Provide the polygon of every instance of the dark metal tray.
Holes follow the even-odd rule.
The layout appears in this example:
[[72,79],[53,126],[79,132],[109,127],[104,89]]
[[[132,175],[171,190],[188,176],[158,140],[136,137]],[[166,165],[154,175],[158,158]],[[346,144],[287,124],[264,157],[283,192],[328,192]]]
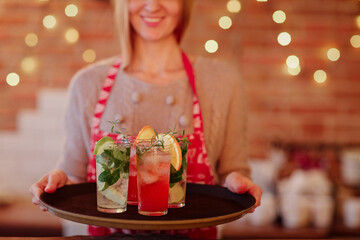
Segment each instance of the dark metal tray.
[[104,213],[97,211],[96,196],[96,183],[83,183],[81,184],[67,185],[59,189],[54,194],[44,193],[40,196],[40,203],[48,209],[48,211],[59,217],[69,220],[85,224],[108,227],[119,228],[145,230],[154,230],[187,229],[213,226],[235,220],[241,217],[251,210],[255,203],[255,199],[249,194],[236,194],[221,186],[204,185],[188,183],[186,195],[186,207],[175,209],[170,208],[167,215],[161,216],[144,216],[137,213],[137,206],[128,205],[125,213]]

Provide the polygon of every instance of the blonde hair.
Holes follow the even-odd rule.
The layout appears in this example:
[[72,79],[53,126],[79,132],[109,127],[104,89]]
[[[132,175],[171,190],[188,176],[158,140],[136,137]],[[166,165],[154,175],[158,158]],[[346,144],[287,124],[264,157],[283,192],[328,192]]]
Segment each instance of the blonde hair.
[[[119,33],[120,47],[122,58],[122,63],[121,68],[123,69],[129,65],[131,61],[131,57],[133,49],[133,37],[134,31],[131,26],[130,23],[128,8],[128,0],[114,0],[115,6],[115,20],[117,28]],[[184,35],[186,29],[190,21],[191,13],[194,0],[180,0],[183,2],[182,13],[178,26],[174,32],[176,36],[177,41],[180,43]]]

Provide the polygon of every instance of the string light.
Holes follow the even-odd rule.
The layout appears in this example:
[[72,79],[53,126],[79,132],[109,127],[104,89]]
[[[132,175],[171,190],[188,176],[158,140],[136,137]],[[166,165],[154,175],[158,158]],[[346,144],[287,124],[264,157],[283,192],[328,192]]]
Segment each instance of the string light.
[[291,40],[291,36],[290,34],[286,32],[283,32],[279,34],[277,39],[279,44],[283,46],[286,46],[290,44]]
[[330,61],[337,61],[340,57],[340,51],[336,48],[330,48],[327,53],[327,56]]
[[[292,55],[287,58],[285,67],[290,75],[298,75],[301,70],[299,57]],[[31,73],[35,71],[38,65],[37,59],[30,57],[26,57],[21,62],[21,69],[27,73]],[[236,13],[240,12],[242,8],[240,0],[229,0],[227,3],[227,10],[231,13]],[[72,28],[66,31],[65,36],[66,41],[70,43],[76,43],[79,38],[79,33],[76,29]],[[292,40],[291,34],[283,32],[278,35],[277,40],[281,46],[286,46],[290,44]],[[25,44],[30,47],[35,47],[39,41],[38,36],[34,33],[30,33],[25,36]],[[52,15],[48,15],[43,18],[43,24],[47,29],[51,29],[55,27],[57,23],[56,18]],[[96,52],[92,49],[88,49],[83,52],[82,57],[85,62],[89,63],[95,61],[96,57]],[[280,24],[285,22],[287,17],[284,11],[278,10],[273,13],[272,17],[274,22]],[[68,4],[65,8],[65,15],[69,17],[76,17],[78,14],[78,7],[74,4]],[[214,40],[208,40],[205,44],[205,50],[210,53],[215,53],[219,48],[218,43]],[[7,75],[6,82],[11,86],[15,86],[19,84],[20,78],[17,73],[10,73]],[[232,21],[230,17],[226,16],[222,16],[218,22],[219,26],[223,29],[229,29],[232,25]],[[319,83],[324,83],[327,79],[327,73],[323,70],[317,70],[314,74],[314,80]],[[332,48],[327,51],[327,56],[330,61],[337,61],[340,57],[340,51],[336,48]],[[360,48],[360,35],[353,35],[350,40],[351,45],[355,48]],[[355,19],[355,23],[358,28],[360,28],[360,14]],[[47,2],[50,0],[36,0],[40,2]],[[269,2],[266,0],[257,0],[257,2]]]
[[30,74],[34,72],[37,68],[37,66],[38,64],[36,59],[32,57],[28,57],[24,58],[21,62],[21,69],[26,73]]
[[285,12],[282,11],[282,10],[278,10],[274,12],[272,16],[274,22],[279,24],[284,23],[286,19],[286,16]]
[[325,71],[323,70],[316,70],[313,76],[315,81],[320,84],[324,83],[327,79],[327,75]]
[[293,68],[287,67],[287,71],[290,75],[295,76],[297,75],[301,72],[301,68],[299,64],[297,67]]
[[229,0],[227,4],[227,10],[232,13],[236,13],[240,12],[241,8],[241,3],[237,0]]
[[218,43],[214,40],[208,40],[205,44],[205,50],[210,53],[215,53],[218,49]]
[[55,27],[57,22],[55,17],[51,15],[48,15],[44,17],[43,20],[43,24],[46,28],[51,29]]
[[[293,55],[287,58],[285,68],[287,67],[287,72],[291,75],[298,75],[301,70],[300,63],[300,59]],[[279,34],[277,39],[279,44],[283,46],[287,46],[291,41],[291,35],[286,32],[283,32]],[[321,84],[327,81],[327,73],[323,70],[317,70],[314,74],[314,79],[317,83]],[[340,57],[340,50],[336,48],[330,48],[327,52],[327,56],[330,61],[338,61]],[[275,23],[281,23],[285,22],[286,18],[286,14],[280,10],[278,10],[273,13],[272,18]],[[355,48],[360,48],[360,35],[353,35],[350,40],[351,45]],[[358,28],[360,28],[360,14],[355,19],[355,23]]]
[[20,80],[20,78],[18,74],[13,72],[11,73],[9,73],[6,78],[6,81],[9,86],[17,86],[19,84]]
[[298,57],[294,55],[290,55],[290,57],[289,55],[286,61],[286,64],[288,67],[293,69],[298,67],[300,62],[299,58]]
[[92,49],[88,49],[84,51],[82,55],[83,60],[88,63],[94,62],[96,58],[96,52]]
[[220,27],[223,29],[229,29],[232,25],[232,21],[230,17],[226,16],[222,16],[219,20],[219,22],[218,22]]
[[353,35],[350,40],[351,45],[355,48],[360,48],[360,35]]
[[287,57],[286,62],[286,66],[287,72],[291,75],[295,76],[299,74],[301,70],[300,65],[300,61],[298,57],[294,55],[291,55]]
[[28,33],[25,37],[25,44],[30,47],[35,47],[38,43],[38,36],[34,33]]
[[356,25],[360,30],[360,15],[358,15],[355,20],[356,24]]
[[79,34],[77,30],[73,28],[71,28],[67,30],[65,34],[65,38],[67,42],[71,43],[75,43],[77,42],[79,38]]
[[65,15],[69,17],[76,17],[78,13],[78,7],[74,4],[70,4],[66,6],[65,11]]

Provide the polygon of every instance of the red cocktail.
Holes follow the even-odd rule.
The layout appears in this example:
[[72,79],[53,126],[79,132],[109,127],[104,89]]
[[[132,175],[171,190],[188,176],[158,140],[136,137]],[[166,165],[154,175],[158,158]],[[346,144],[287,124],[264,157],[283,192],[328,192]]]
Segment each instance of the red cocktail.
[[168,208],[169,184],[171,155],[169,148],[163,146],[159,146],[148,140],[140,140],[136,146],[137,161],[138,191],[138,212],[143,215],[154,216],[158,216],[167,214]]
[[127,203],[131,205],[136,205],[138,204],[137,185],[137,180],[136,153],[136,148],[134,144],[132,144],[131,147],[130,159],[129,172],[129,179],[128,194]]

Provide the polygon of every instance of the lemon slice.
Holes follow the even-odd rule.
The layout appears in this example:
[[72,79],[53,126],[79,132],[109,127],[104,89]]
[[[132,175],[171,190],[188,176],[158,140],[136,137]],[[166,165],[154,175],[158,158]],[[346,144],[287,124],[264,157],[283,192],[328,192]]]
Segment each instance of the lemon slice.
[[108,136],[104,136],[106,137],[103,137],[98,141],[97,142],[94,149],[94,155],[98,155],[104,152],[104,150],[109,148],[114,144],[114,140],[110,137]]
[[176,203],[181,201],[185,196],[185,189],[178,183],[169,189],[169,202],[172,203]]
[[147,139],[151,140],[155,135],[156,137],[156,134],[153,128],[149,126],[144,126],[139,132],[136,138],[135,143],[138,140],[142,139],[143,140],[147,140]]
[[171,158],[171,165],[176,169],[174,170],[179,171],[181,167],[182,163],[182,154],[180,146],[178,142],[175,138],[175,137],[169,134],[159,134],[158,136],[159,140],[163,140],[165,146],[170,148]]

